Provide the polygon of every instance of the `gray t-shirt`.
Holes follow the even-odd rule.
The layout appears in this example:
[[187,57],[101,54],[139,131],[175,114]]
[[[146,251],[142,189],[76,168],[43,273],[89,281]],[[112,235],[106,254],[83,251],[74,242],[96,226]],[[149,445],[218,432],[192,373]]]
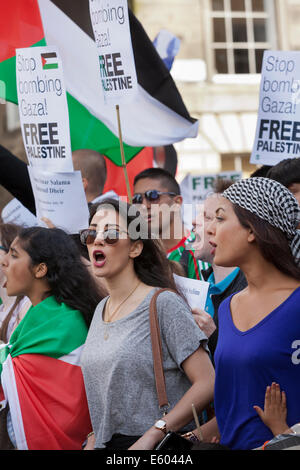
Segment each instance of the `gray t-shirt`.
[[[82,368],[93,429],[95,435],[97,448],[103,448],[105,443],[111,440],[112,434],[141,435],[154,424],[157,419],[161,418],[156,391],[153,365],[149,318],[149,304],[155,289],[153,289],[136,309],[127,316],[111,323],[104,323],[102,316],[103,309],[108,298],[103,299],[97,307],[90,327],[81,359]],[[181,367],[182,362],[203,345],[208,352],[207,338],[195,323],[189,308],[182,298],[172,292],[166,291],[158,295],[157,306],[161,335],[166,388],[171,410],[191,386]],[[192,423],[183,430],[191,429],[195,425]]]

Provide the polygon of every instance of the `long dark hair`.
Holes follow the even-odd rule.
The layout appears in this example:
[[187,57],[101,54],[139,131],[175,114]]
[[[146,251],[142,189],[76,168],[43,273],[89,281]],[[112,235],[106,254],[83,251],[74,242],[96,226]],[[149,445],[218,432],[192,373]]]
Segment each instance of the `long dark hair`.
[[68,306],[81,312],[88,326],[89,326],[97,305],[104,296],[99,287],[81,258],[80,253],[75,243],[70,236],[60,229],[54,228],[31,227],[23,229],[19,234],[18,239],[23,249],[27,252],[31,259],[32,267],[44,262],[47,267],[47,273],[45,277],[50,287],[49,291],[46,295],[53,295],[58,303],[64,302]]
[[296,264],[290,248],[288,240],[283,231],[271,225],[266,221],[247,210],[235,204],[233,204],[234,211],[241,225],[246,228],[250,228],[254,233],[256,242],[261,253],[264,258],[275,266],[281,272],[298,280],[300,280],[300,269]]
[[[140,255],[134,259],[134,269],[138,278],[147,285],[155,287],[169,288],[181,295],[176,286],[173,276],[171,265],[167,258],[160,239],[151,238],[148,228],[147,222],[134,207],[122,201],[118,201],[113,199],[104,199],[100,204],[95,204],[90,210],[90,223],[99,208],[113,209],[123,217],[127,224],[130,240],[141,240],[143,243],[143,249]],[[131,223],[134,228],[134,234],[130,227]]]

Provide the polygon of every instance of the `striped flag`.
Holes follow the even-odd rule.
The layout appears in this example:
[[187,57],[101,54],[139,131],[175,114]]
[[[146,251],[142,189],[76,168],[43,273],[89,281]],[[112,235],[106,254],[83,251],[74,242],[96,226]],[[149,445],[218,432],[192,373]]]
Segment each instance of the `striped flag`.
[[[114,107],[103,106],[99,73],[99,62],[90,19],[88,0],[14,0],[3,5],[0,20],[0,79],[6,83],[6,100],[17,102],[15,71],[16,62],[15,55],[15,48],[45,45],[57,45],[63,63],[69,111],[72,150],[88,148],[101,152],[117,165],[122,166],[118,137],[118,126]],[[129,11],[131,35],[138,82],[138,97],[134,102],[120,107],[121,115],[122,131],[126,161],[130,161],[143,147],[151,147],[167,145],[191,137],[196,137],[198,129],[198,121],[191,118],[170,74],[142,26],[131,12]]]
[[58,68],[57,56],[55,52],[51,53],[45,53],[41,54],[42,66],[43,70],[55,69],[59,69]]
[[87,333],[87,327],[82,316],[79,311],[73,310],[64,304],[58,304],[53,297],[49,297],[42,302],[31,308],[11,336],[9,344],[1,347],[0,352],[0,368],[1,376],[0,399],[4,407],[8,402],[12,424],[18,450],[79,450],[87,435],[91,430],[91,426],[82,373],[79,364],[81,354]]

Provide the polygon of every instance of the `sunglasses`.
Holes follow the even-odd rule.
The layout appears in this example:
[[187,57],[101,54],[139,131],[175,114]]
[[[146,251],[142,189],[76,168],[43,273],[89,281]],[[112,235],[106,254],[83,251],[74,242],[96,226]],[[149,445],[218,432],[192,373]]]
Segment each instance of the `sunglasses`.
[[121,232],[122,233],[128,233],[124,230],[112,229],[108,229],[102,232],[97,232],[95,229],[84,229],[79,232],[80,238],[81,243],[84,245],[89,245],[94,243],[99,234],[100,233],[102,233],[103,239],[105,243],[109,245],[113,245],[117,243],[119,241]]
[[144,196],[148,202],[157,202],[159,199],[161,195],[177,196],[176,195],[176,193],[172,192],[163,192],[155,190],[149,190],[144,193],[138,193],[134,194],[132,199],[132,203],[137,204],[142,204]]

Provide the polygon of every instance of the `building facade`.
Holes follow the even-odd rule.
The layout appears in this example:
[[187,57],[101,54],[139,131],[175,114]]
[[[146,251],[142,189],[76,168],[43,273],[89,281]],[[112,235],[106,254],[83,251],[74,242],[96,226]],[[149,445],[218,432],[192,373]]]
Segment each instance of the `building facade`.
[[161,29],[167,29],[181,40],[179,52],[172,67],[172,74],[191,115],[199,120],[199,136],[195,139],[188,139],[175,145],[179,158],[178,176],[179,180],[187,173],[205,173],[231,170],[244,172],[245,176],[255,170],[256,166],[248,164],[254,140],[256,125],[259,94],[261,65],[264,50],[300,50],[300,4],[299,0],[134,0],[134,12],[142,23],[150,38],[154,39]]

